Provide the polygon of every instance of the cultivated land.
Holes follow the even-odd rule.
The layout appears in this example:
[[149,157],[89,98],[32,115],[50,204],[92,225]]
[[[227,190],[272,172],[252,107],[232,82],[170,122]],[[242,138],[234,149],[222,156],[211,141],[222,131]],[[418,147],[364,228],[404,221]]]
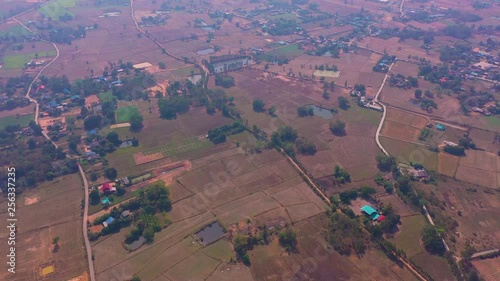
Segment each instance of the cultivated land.
[[[53,264],[56,272],[46,278],[50,280],[69,280],[84,274],[87,269],[84,257],[85,253],[82,246],[81,213],[82,183],[78,173],[61,177],[51,182],[44,183],[33,190],[28,191],[17,197],[16,217],[18,218],[17,224],[16,247],[17,266],[15,275],[7,272],[6,264],[2,264],[1,280],[38,280],[38,275],[42,265]],[[2,197],[1,218],[7,218],[7,200]],[[54,246],[52,242],[55,237],[59,237],[59,249],[54,251]],[[6,237],[6,229],[1,229],[0,236]]]
[[[135,274],[145,280],[326,280],[332,278],[358,280],[418,280],[408,269],[393,262],[375,247],[369,247],[363,256],[343,256],[332,250],[325,239],[329,219],[324,212],[329,208],[304,180],[286,157],[275,150],[255,151],[260,142],[248,131],[227,137],[226,143],[215,145],[205,137],[208,131],[234,121],[217,112],[209,116],[203,106],[192,106],[189,112],[167,121],[160,118],[157,91],[169,98],[165,90],[175,82],[198,79],[205,70],[204,61],[215,55],[246,54],[255,58],[257,63],[227,74],[235,78],[235,86],[225,90],[242,122],[250,128],[255,125],[269,136],[283,125],[292,126],[299,134],[317,147],[314,156],[297,153],[296,161],[328,197],[369,185],[375,189],[374,198],[385,205],[390,204],[401,218],[399,231],[386,237],[435,280],[453,280],[454,276],[445,258],[427,253],[423,245],[421,231],[428,223],[418,207],[375,184],[374,179],[379,172],[375,158],[381,151],[374,138],[383,113],[358,106],[358,99],[349,96],[355,84],[365,84],[367,98],[374,98],[386,74],[372,71],[386,53],[397,57],[390,74],[418,77],[419,62],[426,60],[432,65],[440,65],[440,49],[460,42],[477,46],[498,35],[498,30],[479,34],[479,25],[497,26],[498,3],[488,9],[474,10],[471,0],[457,8],[456,1],[438,1],[438,6],[481,15],[482,19],[465,25],[476,25],[473,36],[466,41],[443,35],[442,29],[463,21],[449,17],[425,23],[408,18],[403,21],[397,17],[413,14],[410,9],[428,9],[430,4],[407,1],[388,3],[369,1],[361,5],[346,1],[309,0],[320,7],[316,11],[306,4],[290,10],[277,5],[266,10],[266,1],[208,1],[193,4],[186,0],[173,1],[117,1],[57,0],[0,24],[0,36],[26,35],[21,41],[0,43],[0,86],[9,78],[27,74],[34,77],[42,67],[24,68],[27,61],[36,58],[49,62],[57,55],[53,45],[46,41],[25,42],[32,36],[22,24],[47,36],[51,28],[86,28],[85,35],[57,45],[59,58],[42,73],[48,77],[65,75],[71,80],[102,76],[104,70],[118,69],[117,63],[152,63],[143,72],[151,74],[156,86],[145,82],[133,91],[147,94],[147,99],[119,100],[115,113],[117,123],[98,130],[102,136],[115,131],[122,140],[138,139],[139,145],[119,149],[106,155],[104,163],[85,166],[87,179],[95,172],[99,177],[93,184],[105,182],[104,167],[115,167],[119,178],[151,174],[153,178],[142,182],[139,177],[114,204],[130,199],[149,183],[162,179],[168,186],[174,209],[169,214],[172,224],[155,235],[155,241],[131,252],[124,248],[123,242],[131,227],[91,242],[97,280],[130,280]],[[478,251],[498,247],[500,225],[495,215],[499,213],[500,159],[496,133],[500,132],[500,119],[496,116],[484,116],[476,112],[464,116],[457,93],[419,77],[419,89],[432,91],[437,107],[430,112],[421,109],[421,101],[415,101],[415,87],[405,89],[385,84],[378,99],[387,106],[379,142],[399,162],[421,164],[432,173],[431,183],[415,182],[438,227],[454,255],[458,257],[468,242]],[[55,273],[42,280],[67,280],[79,276],[85,281],[87,267],[81,241],[81,182],[77,175],[67,175],[38,186],[18,197],[20,221],[18,231],[18,263],[24,265],[13,280],[41,280],[37,275],[42,266],[54,265]],[[297,233],[297,253],[287,253],[274,236],[268,245],[258,245],[248,252],[252,265],[244,266],[237,258],[230,235],[204,247],[193,239],[193,234],[216,219],[227,229],[265,224],[286,223]],[[415,29],[434,33],[430,47],[422,47],[422,39],[381,38],[378,34],[383,28]],[[0,129],[11,124],[26,126],[33,117],[31,106],[0,112]],[[479,150],[467,150],[462,158],[442,152],[443,140],[458,142],[468,131]],[[499,99],[498,90],[491,82],[468,79],[463,82],[461,94],[484,91]],[[473,261],[474,265],[486,280],[498,280],[497,259]],[[273,35],[265,29],[279,19],[296,21],[300,26],[287,35]],[[297,117],[297,107],[314,105],[334,112],[330,120],[319,116]],[[116,98],[110,89],[94,92],[84,100],[87,107],[99,102],[114,102]],[[315,47],[327,45],[325,38],[342,45],[336,57],[329,55],[314,56]],[[144,116],[142,132],[131,132],[127,123],[135,112]],[[352,181],[340,185],[333,177],[336,165],[347,169]],[[345,121],[345,136],[333,135],[329,128],[329,121]],[[264,100],[266,112],[258,113],[251,107],[254,99]],[[68,132],[83,135],[83,120],[79,118]],[[91,219],[113,210],[101,210],[101,204],[90,207]],[[69,153],[69,137],[63,137],[55,143]],[[60,119],[76,118],[80,111],[76,106]],[[351,206],[359,216],[359,207],[369,202],[359,199]],[[338,97],[348,98],[348,110],[340,109]],[[419,139],[427,124],[433,124],[427,139]],[[53,251],[52,238],[61,237],[59,251]],[[324,92],[321,78],[336,86]],[[323,65],[338,68],[338,72],[316,70]],[[208,89],[219,89],[211,75],[207,85]],[[286,65],[272,61],[274,57],[290,60]],[[445,132],[435,130],[438,122],[447,127]],[[272,106],[277,107],[274,118],[266,111]],[[39,120],[45,129],[52,117]],[[213,49],[214,53],[199,55],[200,50]],[[13,3],[6,2],[1,5],[14,10]],[[22,9],[32,4],[17,1]],[[228,14],[214,15],[213,11],[228,11]],[[323,16],[330,15],[309,21],[308,16]],[[21,85],[15,95],[24,96]],[[430,151],[437,146],[441,146],[441,152]],[[5,204],[1,204],[0,213],[5,214]],[[386,175],[394,183],[393,175]]]

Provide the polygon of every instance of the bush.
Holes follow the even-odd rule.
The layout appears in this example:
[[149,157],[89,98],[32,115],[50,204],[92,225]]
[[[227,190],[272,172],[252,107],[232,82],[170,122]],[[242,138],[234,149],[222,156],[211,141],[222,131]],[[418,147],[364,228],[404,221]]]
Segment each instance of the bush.
[[215,83],[217,86],[221,86],[224,88],[229,88],[235,85],[235,82],[234,77],[230,76],[226,74],[216,74],[215,79]]
[[253,110],[256,112],[264,112],[265,110],[265,104],[262,100],[256,99],[255,101],[254,99],[252,106],[253,104]]
[[452,146],[446,145],[443,150],[448,153],[453,155],[460,156],[465,156],[465,148],[461,146]]
[[395,164],[396,166],[396,160],[394,157],[390,156],[382,155],[377,155],[376,158],[378,168],[382,171],[387,172],[391,171],[392,168]]
[[339,136],[343,136],[346,134],[345,131],[345,122],[338,120],[334,120],[336,121],[330,121],[329,125],[331,132],[335,135]]
[[316,146],[312,143],[307,140],[308,139],[302,138],[297,138],[295,144],[299,153],[300,153],[304,155],[314,155],[316,152]]
[[442,255],[440,256],[444,255],[446,249],[440,236],[435,227],[431,226],[427,226],[423,229],[422,234],[422,239],[424,243],[426,250],[433,254]]
[[297,234],[290,229],[286,229],[286,230],[280,233],[279,235],[279,239],[280,245],[284,247],[286,250],[290,252],[295,250],[296,249],[297,241]]
[[305,106],[301,106],[297,108],[297,115],[300,117],[314,116],[314,113],[313,108]]
[[340,96],[338,98],[339,109],[340,108],[344,110],[346,110],[350,107],[349,103],[349,100],[347,98]]

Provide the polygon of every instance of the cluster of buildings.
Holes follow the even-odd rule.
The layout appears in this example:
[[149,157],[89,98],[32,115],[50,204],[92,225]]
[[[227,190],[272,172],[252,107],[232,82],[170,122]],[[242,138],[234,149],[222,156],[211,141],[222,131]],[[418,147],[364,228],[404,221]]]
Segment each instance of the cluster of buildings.
[[242,55],[225,55],[217,57],[214,56],[210,57],[209,67],[212,72],[217,73],[221,73],[242,68],[252,63],[252,58],[248,56]]
[[383,112],[383,108],[381,104],[371,99],[364,96],[361,96],[358,105],[371,109]]

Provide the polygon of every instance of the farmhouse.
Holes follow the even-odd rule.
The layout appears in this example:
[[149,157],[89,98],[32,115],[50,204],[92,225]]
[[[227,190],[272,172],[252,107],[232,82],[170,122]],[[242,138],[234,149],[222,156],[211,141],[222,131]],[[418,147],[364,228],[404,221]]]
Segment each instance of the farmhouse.
[[441,131],[445,131],[446,127],[441,124],[437,124],[436,127],[437,130]]
[[106,221],[103,222],[103,226],[106,227],[112,223],[113,223],[115,219],[113,217],[109,217]]
[[364,205],[366,206],[361,207],[361,211],[365,213],[367,215],[374,221],[378,220],[380,217],[380,216],[376,210],[372,207],[368,205]]
[[447,141],[445,139],[444,143],[445,145],[450,146],[457,146],[459,145],[453,142],[449,141]]
[[112,182],[109,182],[105,183],[100,186],[99,187],[99,191],[103,193],[112,193],[116,192],[116,186],[115,188],[116,183]]
[[223,55],[225,56],[215,57],[214,56],[210,57],[210,61],[209,66],[214,73],[220,73],[238,69],[248,65],[251,63],[251,58],[247,56],[233,55]]

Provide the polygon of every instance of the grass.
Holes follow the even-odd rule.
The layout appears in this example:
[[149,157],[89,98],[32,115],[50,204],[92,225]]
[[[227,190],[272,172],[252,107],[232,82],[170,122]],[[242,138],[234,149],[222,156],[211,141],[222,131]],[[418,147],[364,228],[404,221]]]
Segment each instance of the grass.
[[500,118],[496,116],[485,116],[484,118],[487,122],[488,125],[492,127],[496,128],[500,127]]
[[0,129],[4,129],[6,126],[11,125],[19,124],[22,127],[28,126],[31,120],[34,120],[34,114],[26,114],[28,115],[18,116],[20,117],[12,116],[8,116],[0,118]]
[[284,13],[286,14],[276,15],[269,16],[269,19],[275,20],[279,19],[290,20],[294,20],[298,23],[301,23],[302,21],[301,19],[297,18],[298,17],[294,14],[290,13]]
[[188,152],[194,150],[207,147],[213,144],[207,140],[201,140],[197,137],[193,137],[179,142],[171,142],[161,146],[145,150],[143,155],[149,155],[157,153],[162,153],[166,157],[171,157],[179,154]]
[[401,218],[402,225],[399,234],[398,232],[394,238],[390,239],[390,241],[395,244],[397,248],[403,249],[408,256],[408,257],[412,257],[420,253],[425,250],[420,246],[420,234],[422,230],[427,223],[425,219],[422,215],[418,214],[413,216]]
[[203,251],[205,254],[209,256],[218,260],[227,261],[228,261],[232,258],[236,258],[235,253],[231,246],[229,242],[223,239],[220,239],[220,240],[206,247]]
[[360,122],[378,126],[383,113],[377,111],[357,106],[355,100],[350,100],[350,107],[347,111],[339,110],[339,114],[341,115],[340,119],[342,119],[348,123],[356,123]]
[[61,16],[62,16],[66,14],[74,15],[73,13],[69,12],[67,8],[75,7],[76,6],[77,0],[57,0],[53,2],[42,7],[38,9],[38,13],[39,12],[43,14],[47,17],[49,17],[54,20],[58,20],[60,15]]
[[423,164],[426,169],[437,171],[438,156],[437,153],[431,151],[426,147],[407,142],[396,140],[389,138],[380,136],[380,140],[381,144],[385,147],[390,154],[395,157],[400,162],[409,164],[411,162]]
[[173,74],[178,77],[186,77],[191,75],[191,71],[195,71],[194,72],[195,75],[200,73],[199,70],[194,67],[190,66],[186,67],[184,67],[173,70],[172,71]]
[[20,25],[15,25],[11,26],[5,30],[0,31],[0,36],[3,36],[11,34],[18,35],[22,35],[26,33],[28,33],[30,32],[26,30]]
[[300,49],[298,45],[289,45],[282,47],[272,50],[267,53],[269,55],[281,57],[286,57],[290,59],[292,59],[299,56],[303,54],[303,50]]
[[100,93],[99,95],[99,99],[102,103],[109,102],[113,102],[114,98],[114,97],[111,91],[107,91],[109,92]]
[[127,107],[122,107],[117,109],[116,112],[116,122],[119,123],[129,122],[132,114],[139,113],[137,106],[125,106]]
[[30,60],[35,58],[37,53],[39,58],[56,56],[56,52],[55,51],[51,51],[49,52],[43,52],[26,54],[14,55],[8,55],[4,57],[4,62],[3,60],[4,65],[3,67],[7,69],[16,69],[23,68]]

